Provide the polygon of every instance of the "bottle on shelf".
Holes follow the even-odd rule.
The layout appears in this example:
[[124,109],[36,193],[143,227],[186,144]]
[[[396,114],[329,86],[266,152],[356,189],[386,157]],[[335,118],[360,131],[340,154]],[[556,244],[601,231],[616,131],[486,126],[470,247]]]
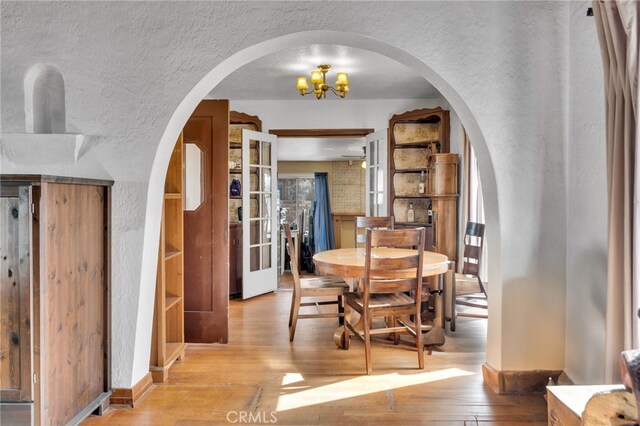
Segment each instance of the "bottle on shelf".
[[415,214],[412,203],[410,203],[409,206],[409,208],[407,212],[407,222],[414,222],[415,220]]
[[418,190],[419,194],[424,194],[425,192],[425,174],[424,169],[422,172],[421,170],[420,178],[418,186]]
[[430,224],[432,223],[433,219],[433,214],[432,205],[433,204],[429,203],[427,213],[427,223]]

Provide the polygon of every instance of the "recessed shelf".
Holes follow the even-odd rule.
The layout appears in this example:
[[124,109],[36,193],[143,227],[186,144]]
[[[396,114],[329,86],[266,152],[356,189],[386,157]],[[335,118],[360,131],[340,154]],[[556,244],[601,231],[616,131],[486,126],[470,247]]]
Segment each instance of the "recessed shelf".
[[396,141],[396,145],[395,147],[396,149],[409,148],[424,147],[428,147],[433,144],[438,144],[441,142],[437,141],[413,141],[409,143],[405,143],[399,142]]
[[185,343],[179,342],[166,342],[166,352],[165,359],[168,361],[172,361],[178,358],[185,347]]
[[182,254],[181,250],[173,249],[171,250],[166,250],[164,259],[167,260],[171,259],[178,256]]
[[165,299],[165,310],[167,310],[167,311],[177,304],[177,303],[181,301],[182,299],[181,297],[173,296],[167,296]]
[[406,198],[415,199],[430,198],[430,196],[425,194],[406,195],[400,195],[396,194],[395,197],[396,198]]
[[431,224],[427,223],[417,222],[395,222],[396,225],[405,226],[427,227],[431,227]]
[[424,167],[426,168],[419,168],[403,169],[399,169],[397,168],[393,171],[396,173],[419,173],[423,171],[426,172],[428,171],[428,168]]

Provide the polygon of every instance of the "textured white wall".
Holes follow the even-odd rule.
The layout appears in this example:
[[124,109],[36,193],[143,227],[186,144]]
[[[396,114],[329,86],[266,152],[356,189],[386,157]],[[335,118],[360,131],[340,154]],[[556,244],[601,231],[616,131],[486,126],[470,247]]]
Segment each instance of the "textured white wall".
[[[173,142],[194,107],[220,80],[246,62],[278,49],[321,41],[371,49],[406,64],[433,83],[455,109],[476,147],[484,186],[491,261],[489,273],[492,289],[487,359],[495,368],[511,370],[564,367],[566,226],[565,164],[567,48],[568,5],[554,2],[366,2],[242,2],[232,3],[206,2],[148,3],[144,2],[48,3],[3,2],[1,13],[1,124],[3,132],[24,132],[25,122],[22,82],[26,71],[36,63],[50,63],[60,70],[66,83],[67,131],[88,134],[92,149],[75,164],[53,164],[36,168],[40,173],[109,177],[116,181],[113,197],[113,387],[131,387],[148,369],[162,185]],[[34,171],[34,167],[3,163],[3,172]],[[316,16],[332,16],[319,23]]]
[[571,57],[569,95],[571,107],[569,114],[567,201],[567,282],[566,359],[565,372],[577,384],[602,383],[604,379],[604,325],[606,301],[607,257],[607,207],[604,90],[602,63],[593,17],[585,17],[585,11],[591,2],[571,3],[569,56]]

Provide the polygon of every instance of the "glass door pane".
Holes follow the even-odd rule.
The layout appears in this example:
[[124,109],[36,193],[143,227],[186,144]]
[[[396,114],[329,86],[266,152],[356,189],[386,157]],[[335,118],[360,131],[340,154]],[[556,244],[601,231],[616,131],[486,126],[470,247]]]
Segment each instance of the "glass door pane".
[[366,183],[366,212],[367,216],[387,216],[387,149],[387,129],[368,134],[366,140],[366,168],[367,172]]
[[271,183],[276,181],[276,172],[275,145],[277,138],[273,135],[247,130],[243,130],[242,157],[243,161],[242,174],[242,186],[249,189],[242,192],[243,206],[250,206],[247,219],[243,221],[243,274],[243,298],[247,298],[275,290],[277,283],[276,257],[277,247],[277,238],[272,233],[278,228],[275,208],[276,186]]

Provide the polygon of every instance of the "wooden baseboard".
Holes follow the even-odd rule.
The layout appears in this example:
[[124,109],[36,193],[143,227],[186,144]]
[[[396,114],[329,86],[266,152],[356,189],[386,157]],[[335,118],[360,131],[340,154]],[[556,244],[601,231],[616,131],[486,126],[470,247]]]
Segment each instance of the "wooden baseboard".
[[540,392],[544,392],[549,381],[550,376],[557,384],[558,378],[562,374],[562,370],[542,370],[520,371],[499,371],[486,363],[483,366],[483,377],[484,381],[495,393],[502,394],[523,394]]
[[118,405],[127,405],[133,407],[138,403],[152,390],[154,386],[151,373],[147,373],[143,378],[130,389],[126,388],[119,388],[113,389],[110,400],[111,404]]

